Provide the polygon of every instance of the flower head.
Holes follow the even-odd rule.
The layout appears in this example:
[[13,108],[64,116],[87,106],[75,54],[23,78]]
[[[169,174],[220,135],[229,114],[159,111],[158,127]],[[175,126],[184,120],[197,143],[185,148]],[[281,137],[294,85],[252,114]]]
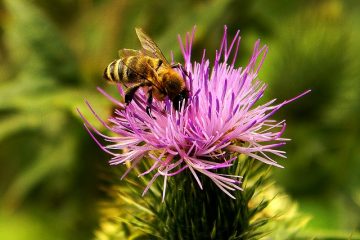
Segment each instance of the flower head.
[[[285,152],[277,149],[288,140],[281,137],[285,129],[285,121],[275,121],[270,118],[279,108],[307,93],[306,92],[290,100],[275,104],[275,99],[261,105],[255,105],[262,96],[267,86],[256,77],[267,53],[267,46],[260,47],[260,40],[255,43],[253,53],[246,67],[235,67],[240,39],[239,30],[228,46],[226,26],[220,48],[217,52],[213,64],[208,60],[204,52],[201,62],[191,62],[191,51],[194,34],[187,34],[184,45],[179,37],[180,45],[184,59],[184,71],[179,71],[185,79],[189,93],[189,98],[185,107],[184,103],[179,112],[173,109],[169,100],[161,101],[154,101],[152,105],[152,117],[146,113],[146,95],[144,91],[138,91],[134,100],[130,105],[126,106],[100,89],[98,90],[117,106],[113,116],[108,119],[109,124],[99,117],[88,103],[89,108],[103,125],[112,132],[112,136],[107,136],[99,132],[84,118],[85,125],[91,135],[103,150],[112,155],[110,164],[115,165],[131,163],[123,177],[141,161],[151,161],[151,167],[140,175],[155,172],[144,192],[145,193],[157,177],[164,176],[163,198],[165,193],[167,178],[181,173],[186,170],[191,172],[201,189],[202,185],[198,175],[203,174],[210,178],[222,191],[232,197],[231,191],[240,190],[240,184],[241,176],[219,174],[217,170],[230,167],[237,159],[239,154],[244,154],[267,164],[282,167],[272,158],[276,156],[285,157]],[[96,135],[106,140],[111,144],[103,145],[97,140]],[[124,91],[122,86],[118,85],[119,94],[124,98]]]

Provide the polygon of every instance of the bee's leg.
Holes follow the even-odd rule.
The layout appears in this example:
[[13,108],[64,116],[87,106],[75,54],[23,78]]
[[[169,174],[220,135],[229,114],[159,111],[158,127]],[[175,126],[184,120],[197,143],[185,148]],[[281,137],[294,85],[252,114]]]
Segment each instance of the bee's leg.
[[126,89],[125,94],[125,102],[127,106],[132,100],[135,94],[135,93],[139,88],[140,87],[144,86],[144,83],[140,83],[136,84]]
[[148,91],[148,95],[147,104],[146,111],[149,116],[155,119],[151,114],[151,110],[153,98],[152,91],[152,87],[150,87]]

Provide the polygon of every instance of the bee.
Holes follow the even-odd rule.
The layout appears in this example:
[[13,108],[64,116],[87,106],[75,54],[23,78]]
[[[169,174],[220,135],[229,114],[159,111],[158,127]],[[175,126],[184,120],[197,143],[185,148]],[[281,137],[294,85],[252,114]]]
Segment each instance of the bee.
[[106,67],[103,76],[109,82],[121,83],[127,87],[125,94],[125,101],[126,105],[130,104],[136,92],[140,88],[145,88],[147,91],[147,104],[146,111],[149,116],[151,116],[151,106],[154,98],[160,101],[164,101],[167,96],[173,104],[174,109],[178,111],[181,107],[183,102],[186,104],[188,97],[188,90],[187,90],[184,78],[174,69],[180,67],[187,76],[186,72],[179,63],[171,65],[166,59],[156,43],[140,28],[136,28],[136,33],[140,41],[142,48],[141,50],[123,49],[119,51],[119,56],[120,58],[113,61]]

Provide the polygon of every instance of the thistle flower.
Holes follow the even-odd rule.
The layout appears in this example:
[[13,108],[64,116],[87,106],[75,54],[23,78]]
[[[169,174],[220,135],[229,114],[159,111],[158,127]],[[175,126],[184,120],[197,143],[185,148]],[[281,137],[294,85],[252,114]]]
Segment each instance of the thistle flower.
[[[240,40],[239,30],[228,46],[226,26],[219,51],[217,51],[213,64],[206,58],[205,49],[201,62],[191,62],[191,51],[195,30],[191,34],[187,34],[185,44],[179,39],[180,45],[184,59],[184,71],[179,71],[186,81],[190,96],[187,105],[183,105],[179,112],[173,109],[169,100],[153,102],[151,118],[146,112],[146,94],[142,90],[138,91],[133,102],[128,106],[112,97],[99,88],[98,90],[116,105],[114,115],[105,121],[98,116],[89,103],[86,103],[94,115],[112,134],[108,136],[101,133],[84,118],[85,126],[92,137],[101,148],[112,156],[109,164],[113,165],[126,164],[128,168],[122,178],[126,176],[140,161],[151,161],[151,167],[139,175],[154,173],[143,193],[144,195],[158,176],[164,176],[163,199],[165,195],[167,179],[184,171],[190,171],[202,190],[202,184],[198,175],[203,174],[210,178],[223,192],[233,198],[231,191],[240,190],[241,176],[220,174],[218,170],[230,167],[237,159],[239,155],[243,154],[273,166],[283,167],[272,158],[276,156],[285,158],[285,152],[279,149],[288,139],[281,137],[285,129],[285,121],[275,121],[270,118],[278,109],[307,93],[306,92],[292,99],[276,104],[274,99],[262,105],[255,105],[263,95],[267,85],[256,78],[268,50],[266,46],[260,47],[259,39],[255,44],[253,53],[246,67],[235,67]],[[119,94],[124,98],[124,90],[122,86],[118,85]],[[96,137],[102,138],[111,144],[103,145]]]

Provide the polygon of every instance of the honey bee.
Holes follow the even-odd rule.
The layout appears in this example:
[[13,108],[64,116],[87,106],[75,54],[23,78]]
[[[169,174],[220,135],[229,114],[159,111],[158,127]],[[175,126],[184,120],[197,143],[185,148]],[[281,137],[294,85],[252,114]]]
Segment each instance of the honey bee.
[[147,104],[146,111],[149,116],[151,116],[151,107],[153,99],[154,98],[162,102],[167,96],[172,102],[175,110],[179,110],[181,108],[183,101],[186,104],[188,97],[188,92],[184,78],[173,68],[180,68],[184,71],[179,63],[171,65],[166,59],[156,43],[140,28],[136,28],[136,33],[140,41],[142,48],[141,50],[123,49],[119,51],[119,58],[110,63],[106,68],[103,75],[105,79],[111,82],[121,83],[127,87],[125,94],[125,102],[128,106],[132,100],[137,90],[142,87],[147,89]]

